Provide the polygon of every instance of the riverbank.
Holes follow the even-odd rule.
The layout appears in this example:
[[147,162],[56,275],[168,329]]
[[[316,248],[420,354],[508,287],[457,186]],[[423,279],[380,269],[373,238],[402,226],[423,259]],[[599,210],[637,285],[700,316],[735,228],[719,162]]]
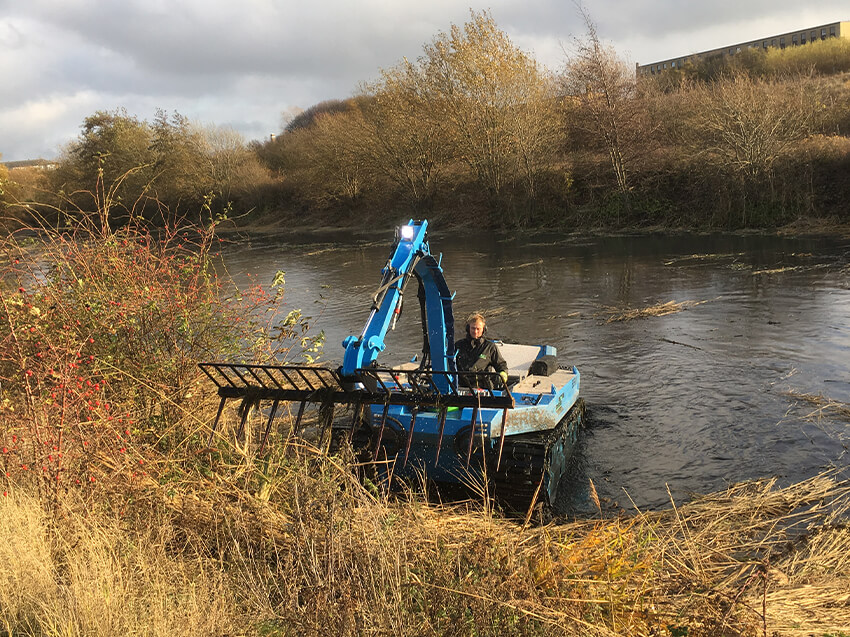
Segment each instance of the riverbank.
[[745,483],[655,512],[636,511],[614,518],[595,517],[539,527],[500,517],[483,500],[449,507],[429,504],[416,495],[376,498],[358,483],[343,457],[327,457],[308,447],[293,445],[262,460],[250,456],[203,476],[164,479],[166,465],[134,485],[103,487],[52,502],[22,488],[7,488],[0,502],[0,625],[8,634],[293,635],[690,635],[842,635],[850,622],[850,533],[847,528],[850,484],[829,473],[782,489],[772,480]]
[[[485,215],[461,216],[436,212],[415,217],[428,219],[432,236],[485,232],[507,237],[532,237],[544,234],[562,236],[682,235],[708,235],[715,234],[799,237],[839,237],[850,238],[850,223],[843,219],[801,216],[789,223],[777,227],[733,229],[691,227],[686,225],[672,226],[665,224],[648,225],[600,226],[577,227],[563,221],[553,221],[549,226],[509,227],[491,223]],[[378,236],[390,236],[396,226],[411,218],[410,212],[399,212],[397,218],[388,220],[385,215],[355,219],[348,215],[334,214],[308,218],[295,214],[274,214],[250,215],[219,226],[219,231],[226,234],[243,233],[262,235],[279,234],[302,235],[320,240],[343,242],[352,239],[368,239]]]

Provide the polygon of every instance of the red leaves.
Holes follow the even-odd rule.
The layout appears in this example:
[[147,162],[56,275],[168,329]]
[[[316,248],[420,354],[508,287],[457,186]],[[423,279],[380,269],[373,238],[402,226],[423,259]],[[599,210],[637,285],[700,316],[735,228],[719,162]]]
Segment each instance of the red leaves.
[[[23,351],[12,381],[18,386],[10,389],[3,378],[3,389],[25,397],[31,409],[14,411],[11,428],[0,432],[1,471],[11,471],[13,480],[63,476],[66,485],[94,483],[94,474],[101,483],[111,483],[113,472],[141,471],[143,445],[157,439],[159,427],[168,427],[197,405],[184,389],[197,383],[198,371],[193,359],[242,346],[244,335],[256,339],[256,318],[278,310],[278,303],[254,280],[244,289],[229,286],[232,282],[216,273],[212,248],[217,237],[206,229],[162,228],[154,238],[141,226],[127,226],[113,230],[104,242],[90,234],[78,241],[73,228],[64,236],[44,233],[37,263],[29,256],[21,256],[20,273],[47,272],[43,277],[20,279],[14,314],[9,316]],[[135,430],[134,412],[158,414]],[[184,406],[162,400],[164,395],[190,401]],[[21,443],[9,442],[12,429],[22,438]],[[56,443],[40,444],[52,436]]]

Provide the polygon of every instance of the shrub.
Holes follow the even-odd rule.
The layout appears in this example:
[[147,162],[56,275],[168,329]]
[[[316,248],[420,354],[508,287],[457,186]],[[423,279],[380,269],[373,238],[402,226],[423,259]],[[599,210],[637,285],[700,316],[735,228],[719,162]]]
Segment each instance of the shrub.
[[196,364],[201,361],[237,358],[266,361],[286,356],[293,345],[302,343],[307,327],[298,313],[280,321],[279,310],[283,292],[282,276],[269,291],[258,283],[241,289],[228,278],[219,261],[215,219],[204,225],[184,223],[180,218],[166,215],[156,232],[136,218],[117,228],[109,227],[109,197],[100,188],[98,213],[79,213],[66,229],[40,224],[19,230],[0,239],[0,385],[0,441],[5,478],[68,486],[93,483],[106,474],[133,478],[144,472],[145,458],[133,447],[140,438],[162,451],[173,450],[197,437],[208,423],[196,415],[206,399],[199,390],[202,374]]

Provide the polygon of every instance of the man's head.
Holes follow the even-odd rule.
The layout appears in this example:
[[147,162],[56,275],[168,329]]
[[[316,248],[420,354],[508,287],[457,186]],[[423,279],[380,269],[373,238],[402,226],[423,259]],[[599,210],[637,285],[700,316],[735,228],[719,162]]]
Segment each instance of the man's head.
[[482,338],[486,331],[486,323],[482,314],[476,312],[472,314],[467,318],[466,325],[466,332],[472,339]]

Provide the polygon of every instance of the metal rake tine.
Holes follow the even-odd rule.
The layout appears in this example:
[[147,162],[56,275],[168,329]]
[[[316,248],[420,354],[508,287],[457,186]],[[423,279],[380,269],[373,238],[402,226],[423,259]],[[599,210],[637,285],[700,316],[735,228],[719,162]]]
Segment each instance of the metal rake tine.
[[240,409],[242,413],[240,424],[237,434],[237,440],[241,440],[242,436],[243,436],[248,417],[252,408],[251,404],[251,400],[246,396],[242,401],[240,405]]
[[349,433],[348,440],[351,444],[359,420],[362,413],[363,405],[359,399],[355,406],[354,413],[351,426]]
[[322,450],[325,454],[329,453],[332,441],[333,431],[333,422],[335,410],[335,403],[332,401],[326,401],[320,409],[320,421],[321,435],[320,440],[322,444]]
[[284,443],[284,453],[288,446],[289,442],[293,435],[295,435],[300,425],[304,412],[307,401],[301,401],[299,405],[299,410],[295,422],[291,425],[290,429],[287,434],[286,440]]
[[223,411],[224,406],[227,399],[226,397],[222,397],[220,401],[215,419],[213,424],[208,443],[208,447],[211,447],[216,430],[218,424]]
[[378,456],[387,418],[390,405],[389,399],[388,398],[386,402],[385,402],[382,414],[381,423],[379,431],[377,440],[375,444],[375,448],[373,457],[373,461],[377,461]]
[[441,407],[440,411],[439,422],[439,430],[436,453],[435,466],[439,461],[440,452],[446,423],[448,407]]
[[478,407],[477,405],[473,407],[473,412],[471,420],[470,435],[470,439],[467,452],[466,467],[467,469],[470,464],[473,446],[475,431],[475,427],[477,423],[478,417]]
[[406,467],[411,445],[417,413],[417,409],[415,407],[412,411],[411,419],[410,428],[407,439],[405,453],[402,468]]
[[296,433],[299,428],[303,417],[307,401],[305,400],[301,400],[297,416],[293,428]]
[[264,450],[270,430],[278,408],[280,401],[276,399],[273,403],[267,423],[259,452],[261,455]]
[[503,415],[502,428],[498,451],[496,470],[498,472],[500,468],[501,461],[506,434],[507,419],[508,411],[507,407],[503,411]]

